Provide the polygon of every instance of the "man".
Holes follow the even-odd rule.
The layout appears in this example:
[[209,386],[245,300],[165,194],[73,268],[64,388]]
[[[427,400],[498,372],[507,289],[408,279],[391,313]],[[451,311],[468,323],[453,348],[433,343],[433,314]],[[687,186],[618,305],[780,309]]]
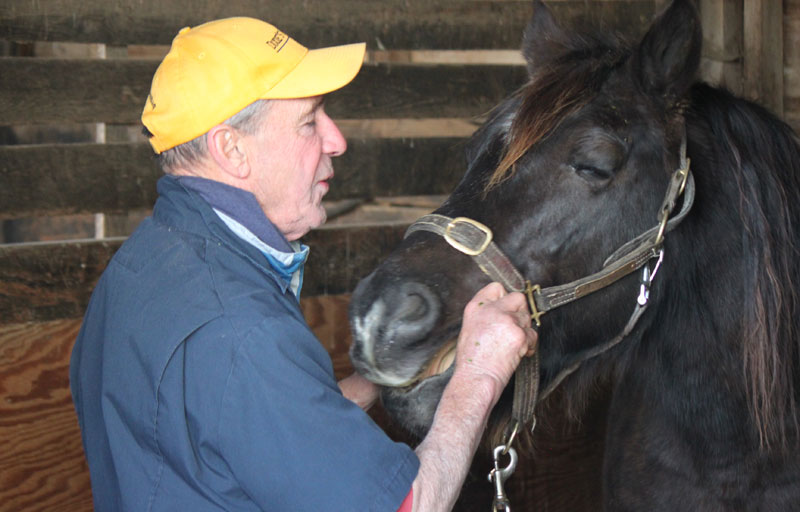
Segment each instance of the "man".
[[291,511],[382,510],[443,510],[452,508],[490,411],[522,357],[532,349],[535,339],[522,294],[507,294],[497,282],[481,290],[465,310],[455,370],[431,430],[416,451],[390,440],[363,411],[378,397],[376,387],[356,374],[336,384],[330,359],[303,319],[298,303],[307,249],[296,240],[326,220],[321,201],[333,176],[331,158],[345,152],[346,142],[324,109],[323,95],[349,83],[363,64],[364,43],[309,51],[270,24],[248,18],[229,18],[181,30],[154,76],[142,119],[166,176],[158,182],[159,197],[152,213],[116,253],[94,291],[71,361],[71,386],[90,470],[96,510],[268,510]]

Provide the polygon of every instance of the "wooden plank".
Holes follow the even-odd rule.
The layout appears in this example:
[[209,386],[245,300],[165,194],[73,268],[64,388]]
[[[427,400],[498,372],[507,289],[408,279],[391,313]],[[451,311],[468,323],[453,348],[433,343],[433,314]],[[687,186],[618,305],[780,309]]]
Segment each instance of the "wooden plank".
[[[0,38],[15,41],[47,40],[104,43],[114,45],[139,44],[168,44],[180,28],[223,17],[245,15],[268,20],[310,48],[365,40],[370,47],[379,49],[494,48],[518,48],[522,32],[531,12],[530,0],[411,0],[382,0],[378,3],[358,0],[312,0],[300,2],[263,2],[256,0],[178,0],[166,2],[159,0],[139,0],[135,6],[124,0],[49,0],[45,2],[32,2],[28,0],[4,0],[0,5]],[[548,2],[562,20],[578,15],[607,22],[610,27],[638,27],[653,16],[658,2],[651,0],[562,0]]]
[[800,0],[785,0],[784,5],[784,61],[785,65],[784,86],[784,108],[785,118],[793,127],[796,131],[800,132]]
[[726,88],[735,94],[741,94],[742,89],[743,15],[742,0],[700,0],[699,5],[703,30],[703,56],[700,74],[702,79],[714,85]]
[[[59,215],[75,213],[111,213],[152,207],[156,198],[156,183],[162,174],[153,163],[153,154],[148,144],[117,144],[74,144],[15,146],[0,146],[0,219],[42,215]],[[435,138],[431,139],[355,139],[349,141],[347,153],[333,161],[336,174],[326,199],[403,195],[444,194],[451,190],[464,172],[465,160],[463,148],[464,140],[459,138]]]
[[[0,324],[82,317],[94,286],[111,257],[123,242],[124,238],[65,242],[0,245]],[[311,296],[348,292],[400,242],[407,226],[408,222],[366,226],[331,226],[314,230],[304,237],[304,242],[313,248],[305,270],[303,296]]]
[[139,208],[151,207],[156,197],[155,184],[161,174],[154,163],[152,149],[146,144],[87,144],[0,146],[0,180],[3,184],[0,190],[0,219],[41,215],[56,215],[78,213],[116,212]]
[[49,510],[92,511],[92,506],[88,467],[84,458],[80,434],[69,391],[68,364],[71,348],[80,326],[80,320],[69,320],[42,324],[13,325],[0,328],[0,465],[2,472],[0,483],[0,509],[8,511],[44,512]]
[[[0,108],[0,118],[7,124],[102,122],[115,124],[140,123],[141,112],[158,62],[146,60],[108,59],[43,59],[22,57],[0,59]],[[465,66],[401,65],[378,64],[364,66],[354,81],[346,87],[330,95],[327,107],[328,114],[338,118],[425,117],[468,117],[482,114],[523,83],[527,77],[524,67],[480,65]]]
[[783,9],[782,3],[771,0],[752,0],[744,2],[743,33],[743,95],[765,106],[780,117],[784,115],[784,108]]

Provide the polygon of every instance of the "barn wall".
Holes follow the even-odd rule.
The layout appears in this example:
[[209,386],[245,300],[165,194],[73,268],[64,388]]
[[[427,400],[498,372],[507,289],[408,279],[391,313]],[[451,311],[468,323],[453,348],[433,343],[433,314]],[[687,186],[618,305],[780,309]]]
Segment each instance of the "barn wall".
[[784,69],[784,118],[794,128],[796,132],[800,132],[800,0],[783,0],[783,37]]

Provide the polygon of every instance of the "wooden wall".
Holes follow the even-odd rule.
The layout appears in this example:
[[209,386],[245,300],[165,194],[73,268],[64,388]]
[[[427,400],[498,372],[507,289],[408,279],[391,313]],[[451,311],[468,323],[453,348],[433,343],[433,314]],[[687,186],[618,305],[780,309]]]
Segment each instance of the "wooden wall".
[[[346,304],[355,283],[395,246],[412,217],[432,208],[437,199],[419,200],[408,196],[447,194],[463,172],[462,144],[483,114],[524,81],[525,73],[515,52],[531,9],[528,0],[341,0],[289,2],[242,0],[167,1],[79,0],[4,0],[0,5],[0,47],[23,49],[17,56],[0,57],[0,122],[7,134],[0,141],[27,143],[0,146],[0,221],[79,225],[78,233],[105,223],[107,237],[0,245],[0,511],[92,510],[89,479],[69,393],[67,371],[70,351],[94,283],[136,220],[154,203],[157,176],[149,148],[136,127],[153,72],[178,28],[221,17],[245,15],[268,19],[309,47],[364,40],[369,44],[368,62],[353,84],[330,96],[327,109],[348,135],[349,151],[335,162],[337,173],[330,196],[332,208],[356,199],[363,207],[309,234],[304,241],[314,248],[306,276],[302,306],[310,324],[332,356],[338,376],[349,373]],[[702,71],[706,79],[769,105],[797,128],[800,124],[800,60],[797,42],[800,32],[800,0],[700,0],[706,40]],[[535,460],[526,457],[508,485],[515,510],[595,510],[598,494],[605,404],[601,394],[580,425],[567,424],[557,411],[549,411],[551,428],[540,429]],[[553,0],[548,3],[561,19],[585,18],[638,35],[666,0]],[[479,454],[457,510],[484,510],[491,503],[491,488],[484,478],[490,466],[485,452]],[[67,58],[51,50],[53,43],[77,45],[86,55]],[[374,417],[396,438],[404,438],[377,409]],[[83,133],[70,141],[64,133]],[[109,219],[121,219],[113,230]]]

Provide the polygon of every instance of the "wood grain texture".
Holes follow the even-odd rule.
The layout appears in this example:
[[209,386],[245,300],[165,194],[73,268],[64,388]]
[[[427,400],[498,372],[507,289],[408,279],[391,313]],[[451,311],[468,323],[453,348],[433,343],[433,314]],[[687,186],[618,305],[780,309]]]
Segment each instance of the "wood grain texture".
[[795,131],[800,132],[800,0],[786,0],[783,2],[784,8],[784,61],[785,65],[784,86],[784,112],[786,121],[791,124]]
[[[0,39],[27,41],[41,40],[104,43],[112,45],[139,44],[168,44],[180,28],[219,18],[244,15],[268,20],[308,47],[315,47],[364,41],[371,47],[395,49],[468,48],[518,48],[520,35],[531,13],[531,2],[527,0],[382,0],[376,3],[357,0],[315,0],[279,2],[263,2],[256,0],[175,0],[167,2],[156,0],[141,0],[133,3],[122,0],[49,0],[45,2],[32,2],[28,0],[4,0],[0,5]],[[609,0],[588,2],[584,0],[558,0],[548,2],[563,20],[579,14],[615,27],[637,27],[653,16],[658,0]]]
[[703,30],[703,58],[701,62],[700,74],[702,79],[714,85],[724,87],[736,94],[741,94],[742,89],[743,17],[742,0],[700,0],[698,4]]
[[783,7],[782,2],[771,0],[750,0],[744,2],[743,31],[743,65],[742,70],[743,82],[742,95],[763,105],[779,116],[783,118],[784,102],[784,70]]
[[[69,144],[0,146],[0,219],[47,215],[51,216],[79,213],[122,213],[132,210],[151,208],[157,198],[156,183],[162,174],[153,161],[153,152],[147,143]],[[349,139],[347,152],[334,160],[335,176],[325,200],[403,195],[444,194],[452,190],[465,171],[464,138],[431,138],[381,139]]]
[[[158,61],[149,60],[117,59],[70,59],[10,57],[0,59],[0,113],[5,124],[26,124],[98,122],[121,124],[139,124],[142,111]],[[469,117],[483,114],[525,82],[527,75],[523,66],[471,65],[467,66],[370,64],[363,67],[355,79],[347,86],[327,96],[326,110],[333,118],[380,118]]]
[[80,320],[68,320],[39,324],[17,324],[0,328],[0,469],[0,511],[87,511],[92,509],[88,468],[84,458],[78,425],[72,404],[68,381],[68,364],[71,348],[80,326]]

